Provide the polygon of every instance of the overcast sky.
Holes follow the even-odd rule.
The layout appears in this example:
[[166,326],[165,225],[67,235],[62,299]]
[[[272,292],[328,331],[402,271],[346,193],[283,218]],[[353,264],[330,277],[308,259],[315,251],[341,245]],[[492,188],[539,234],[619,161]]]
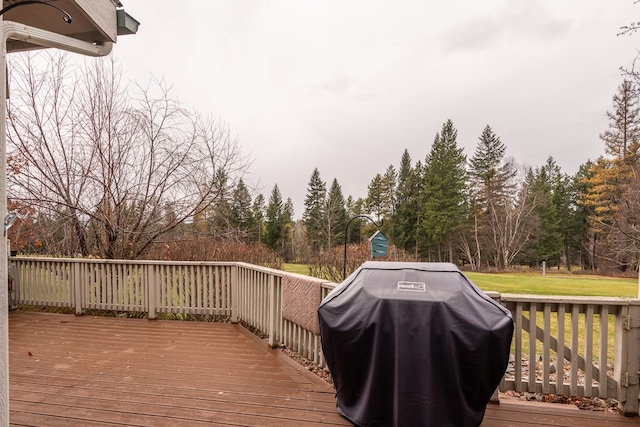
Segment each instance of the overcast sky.
[[376,173],[383,173],[390,164],[398,167],[403,150],[407,148],[414,162],[425,159],[435,135],[449,118],[458,130],[458,142],[471,157],[484,127],[489,124],[517,162],[539,167],[552,155],[565,172],[575,174],[579,165],[604,153],[599,135],[607,128],[606,110],[612,110],[612,98],[623,79],[619,67],[629,65],[640,47],[640,35],[617,36],[621,26],[640,19],[640,7],[631,0],[397,0],[393,1],[231,0],[123,0],[125,10],[141,22],[138,34],[119,38],[114,51],[129,79],[145,83],[151,75],[165,79],[184,106],[225,121],[253,160],[248,180],[258,185],[267,200],[276,182],[284,198],[294,200],[296,218],[301,218],[307,185],[313,169],[317,167],[327,186],[337,177],[345,196],[366,197],[367,186]]

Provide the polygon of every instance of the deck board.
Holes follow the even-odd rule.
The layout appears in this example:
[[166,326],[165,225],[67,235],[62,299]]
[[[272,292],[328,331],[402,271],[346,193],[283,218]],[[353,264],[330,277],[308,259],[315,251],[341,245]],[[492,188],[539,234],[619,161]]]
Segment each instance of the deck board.
[[[237,324],[162,321],[37,313],[13,311],[9,317],[10,382],[10,422],[12,426],[200,426],[351,426],[335,409],[335,394],[332,387],[278,351],[269,349],[265,343]],[[592,413],[553,404],[541,405],[504,402],[499,405],[489,405],[482,427],[520,426],[640,426],[640,421],[615,414]]]

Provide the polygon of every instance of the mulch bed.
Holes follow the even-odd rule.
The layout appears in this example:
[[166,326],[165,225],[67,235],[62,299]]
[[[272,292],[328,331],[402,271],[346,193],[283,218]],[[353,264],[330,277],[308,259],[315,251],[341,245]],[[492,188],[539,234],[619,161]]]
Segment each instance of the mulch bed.
[[[604,412],[617,412],[617,408],[618,402],[614,399],[604,399],[592,397],[581,397],[536,393],[519,393],[510,390],[500,394],[500,399],[515,399],[525,401],[534,401],[546,403],[561,404],[569,404],[574,405],[581,410]],[[306,358],[286,347],[280,347],[281,351],[304,367],[330,384],[333,384],[330,372],[326,369],[320,367],[314,362]]]

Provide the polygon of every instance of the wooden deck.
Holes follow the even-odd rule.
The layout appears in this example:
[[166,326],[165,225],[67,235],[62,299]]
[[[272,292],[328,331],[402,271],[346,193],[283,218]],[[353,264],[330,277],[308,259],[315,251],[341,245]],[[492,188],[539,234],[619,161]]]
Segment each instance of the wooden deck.
[[[214,426],[348,426],[352,424],[337,414],[333,388],[278,351],[269,349],[263,342],[240,326],[229,324],[146,320],[18,312],[11,312],[9,317],[10,383],[10,422],[12,426]],[[613,414],[586,412],[562,405],[503,402],[499,405],[489,405],[482,427],[516,426],[640,426],[640,421]]]

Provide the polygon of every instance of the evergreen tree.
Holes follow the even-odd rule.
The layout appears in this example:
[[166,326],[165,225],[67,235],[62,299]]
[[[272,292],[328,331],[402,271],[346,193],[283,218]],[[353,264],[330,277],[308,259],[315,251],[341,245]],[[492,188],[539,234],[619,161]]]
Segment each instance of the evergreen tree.
[[[359,198],[355,201],[352,196],[348,196],[345,206],[347,214],[346,219],[347,224],[352,218],[358,215],[365,214],[366,209],[365,208],[366,204],[363,198]],[[363,225],[363,219],[357,218],[350,222],[347,238],[348,243],[359,243],[362,241]]]
[[324,210],[325,217],[324,222],[325,227],[324,232],[326,239],[326,247],[329,248],[344,243],[344,229],[347,222],[347,213],[341,187],[336,179],[334,178],[327,197]]
[[321,180],[319,170],[315,168],[308,183],[307,192],[304,203],[305,209],[302,217],[305,228],[307,242],[312,252],[316,251],[321,248],[324,243],[323,226],[324,212],[326,193],[326,186],[325,182]]
[[618,88],[618,92],[614,95],[613,100],[614,112],[607,111],[607,116],[610,121],[609,127],[600,137],[605,143],[606,152],[611,156],[618,165],[627,165],[637,163],[640,146],[640,98],[638,94],[638,89],[632,82],[625,80]]
[[369,184],[367,196],[365,204],[368,212],[378,218],[383,217],[386,204],[384,197],[384,184],[382,175],[378,173],[374,177]]
[[400,205],[406,201],[407,195],[404,191],[405,187],[413,168],[412,160],[410,155],[407,149],[405,149],[402,155],[399,169],[397,178],[396,197],[396,209]]
[[383,211],[381,217],[386,220],[392,218],[395,212],[396,203],[397,199],[396,195],[397,179],[398,175],[393,165],[389,165],[382,178],[382,188]]
[[613,99],[614,111],[606,113],[610,121],[609,128],[600,136],[605,144],[605,150],[609,157],[598,159],[585,179],[586,191],[581,201],[592,210],[589,222],[594,238],[599,242],[597,246],[593,245],[593,262],[597,257],[602,260],[604,265],[615,265],[624,270],[635,262],[638,243],[636,220],[640,204],[640,195],[637,190],[640,158],[640,96],[636,85],[628,81],[623,81]]
[[295,260],[297,256],[296,252],[295,235],[294,206],[291,198],[288,197],[283,207],[283,214],[282,221],[283,225],[282,238],[282,254],[285,260],[290,261]]
[[267,205],[264,234],[262,241],[266,246],[276,250],[280,249],[282,243],[284,223],[285,219],[284,212],[284,208],[280,191],[276,183],[272,191]]
[[252,241],[261,242],[264,231],[265,204],[264,196],[262,194],[258,194],[255,198],[252,207],[253,226]]
[[452,121],[448,120],[443,126],[440,134],[436,134],[431,150],[426,159],[421,198],[421,207],[419,228],[421,234],[424,238],[426,246],[435,249],[435,259],[441,261],[446,258],[451,262],[455,262],[454,246],[456,234],[464,223],[466,203],[466,157],[463,153],[463,149],[457,146],[457,131],[454,127]]
[[234,235],[234,231],[230,223],[231,209],[231,193],[228,182],[229,182],[227,174],[224,170],[220,169],[215,175],[215,181],[214,186],[216,190],[217,197],[215,197],[216,202],[212,204],[207,214],[209,231],[215,237],[222,240],[228,240],[232,239]]
[[507,222],[506,217],[515,197],[515,186],[513,180],[516,174],[516,170],[511,161],[505,160],[506,147],[487,124],[479,138],[478,144],[472,157],[469,162],[470,186],[470,215],[469,222],[470,228],[469,239],[473,242],[468,244],[470,261],[474,267],[479,266],[483,259],[482,252],[486,250],[486,259],[499,269],[505,268],[503,256],[504,250],[501,236],[504,232],[503,228]]
[[551,264],[557,264],[563,248],[563,243],[562,234],[560,228],[561,224],[557,205],[554,202],[554,190],[561,175],[560,169],[551,156],[543,167],[536,168],[533,174],[529,197],[535,199],[535,212],[537,216],[537,226],[531,242],[531,252],[536,262],[547,261]]
[[240,179],[237,184],[233,192],[230,207],[230,224],[235,231],[237,241],[247,242],[249,238],[250,232],[253,225],[252,204],[251,196],[247,187],[242,179]]
[[583,186],[581,182],[584,171],[584,167],[582,165],[578,172],[572,176],[563,175],[558,182],[554,191],[554,202],[558,209],[560,224],[560,232],[562,236],[563,246],[563,256],[567,270],[571,270],[571,264],[581,265],[583,262],[583,247],[582,243],[588,237],[587,232],[587,213],[583,206],[579,203],[579,199]]
[[576,195],[576,222],[580,223],[575,229],[580,230],[574,234],[580,239],[577,249],[582,255],[580,261],[584,269],[596,270],[596,244],[597,234],[591,226],[589,222],[591,218],[595,218],[594,210],[594,206],[590,203],[586,201],[586,196],[590,193],[591,187],[590,181],[592,180],[594,168],[594,164],[591,160],[580,166],[579,171],[573,176]]
[[417,162],[414,168],[412,165],[412,161],[406,148],[401,159],[398,175],[398,183],[396,191],[396,200],[395,213],[393,217],[393,223],[391,227],[391,237],[395,245],[409,251],[416,250],[416,242],[418,223],[419,210],[422,179],[422,166],[421,162]]

